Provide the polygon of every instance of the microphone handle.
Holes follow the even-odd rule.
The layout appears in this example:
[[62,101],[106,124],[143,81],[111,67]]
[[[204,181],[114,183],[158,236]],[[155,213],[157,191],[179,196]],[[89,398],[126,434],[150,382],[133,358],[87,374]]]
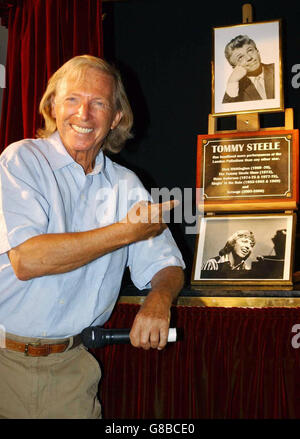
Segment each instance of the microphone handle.
[[125,344],[130,342],[129,334],[130,330],[128,329],[123,329],[123,328],[117,330],[117,334],[115,331],[107,329],[107,330],[104,334],[106,344]]
[[[85,346],[89,348],[94,348],[103,347],[109,344],[123,344],[130,343],[130,336],[129,338],[130,329],[125,328],[117,329],[105,329],[100,327],[94,326],[96,327],[88,327],[83,330],[81,334],[82,341]],[[174,342],[178,340],[177,328],[169,328],[168,338],[168,342]]]

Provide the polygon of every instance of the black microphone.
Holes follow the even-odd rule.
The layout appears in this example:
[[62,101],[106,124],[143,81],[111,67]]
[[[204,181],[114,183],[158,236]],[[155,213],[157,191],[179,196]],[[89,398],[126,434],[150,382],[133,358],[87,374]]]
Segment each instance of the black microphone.
[[[96,348],[103,347],[109,344],[121,344],[130,343],[129,332],[130,334],[130,329],[106,329],[99,326],[92,326],[84,329],[81,333],[81,338],[84,345],[88,348]],[[177,328],[169,328],[168,338],[168,342],[175,342],[180,338],[179,333]]]

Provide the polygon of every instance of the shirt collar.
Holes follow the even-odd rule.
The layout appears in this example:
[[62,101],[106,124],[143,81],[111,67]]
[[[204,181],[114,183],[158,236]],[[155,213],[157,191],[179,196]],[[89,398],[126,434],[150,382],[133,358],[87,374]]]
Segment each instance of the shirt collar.
[[249,76],[249,77],[254,84],[257,79],[263,79],[264,81],[264,69],[262,69],[262,71],[259,75],[255,76]]
[[95,161],[95,165],[93,169],[88,175],[94,175],[98,174],[104,170],[105,166],[105,157],[102,151],[103,150],[101,150],[96,157]]
[[[50,144],[50,148],[48,149],[48,153],[47,158],[49,162],[51,167],[54,171],[69,165],[75,163],[74,159],[73,159],[64,146],[59,135],[58,131],[56,131],[46,139]],[[101,150],[96,157],[94,169],[87,175],[92,175],[99,174],[103,169],[105,165],[105,159],[104,155]]]

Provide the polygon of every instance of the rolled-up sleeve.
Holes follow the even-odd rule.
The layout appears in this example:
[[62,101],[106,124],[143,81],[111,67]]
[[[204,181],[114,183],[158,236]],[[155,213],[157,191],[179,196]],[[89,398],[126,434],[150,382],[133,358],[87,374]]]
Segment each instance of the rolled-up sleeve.
[[[170,266],[178,266],[185,269],[185,265],[180,251],[177,246],[175,241],[168,227],[159,236],[145,240],[132,243],[128,247],[128,254],[127,265],[129,269],[132,281],[138,289],[151,288],[151,281],[155,274],[164,268]],[[148,191],[146,190],[138,177],[130,171],[126,170],[126,182],[129,190],[129,194],[134,194],[134,196],[129,196],[127,207],[127,211],[136,203],[142,200],[152,202],[154,201]],[[125,211],[122,215],[125,216]]]
[[160,235],[146,240],[131,244],[129,247],[129,251],[128,264],[132,281],[138,289],[150,288],[153,277],[157,272],[168,266],[177,266],[185,268],[185,264],[182,258],[182,256],[168,228]]

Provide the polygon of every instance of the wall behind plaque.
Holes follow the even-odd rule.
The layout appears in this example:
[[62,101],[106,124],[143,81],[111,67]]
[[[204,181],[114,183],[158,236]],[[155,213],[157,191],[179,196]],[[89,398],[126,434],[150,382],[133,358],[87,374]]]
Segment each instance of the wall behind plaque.
[[[115,159],[136,171],[148,189],[155,187],[180,188],[194,188],[196,167],[196,141],[198,133],[207,133],[207,122],[211,107],[211,69],[212,47],[212,27],[238,24],[242,23],[242,6],[246,1],[232,0],[225,2],[206,2],[204,7],[200,1],[166,0],[130,0],[120,2],[104,3],[103,8],[106,15],[104,22],[104,49],[106,59],[115,63],[121,70],[135,115],[135,137]],[[293,107],[295,114],[295,129],[300,127],[300,87],[300,82],[292,71],[298,63],[300,68],[300,35],[298,31],[300,15],[300,5],[292,0],[281,2],[255,0],[251,2],[254,14],[253,21],[266,21],[281,18],[283,26],[283,56],[285,107]],[[189,282],[195,242],[195,234],[186,234],[187,222],[170,226],[187,264],[187,281]],[[284,124],[282,113],[264,115],[261,119],[262,126],[279,126]],[[232,118],[222,118],[225,130],[234,128]]]

